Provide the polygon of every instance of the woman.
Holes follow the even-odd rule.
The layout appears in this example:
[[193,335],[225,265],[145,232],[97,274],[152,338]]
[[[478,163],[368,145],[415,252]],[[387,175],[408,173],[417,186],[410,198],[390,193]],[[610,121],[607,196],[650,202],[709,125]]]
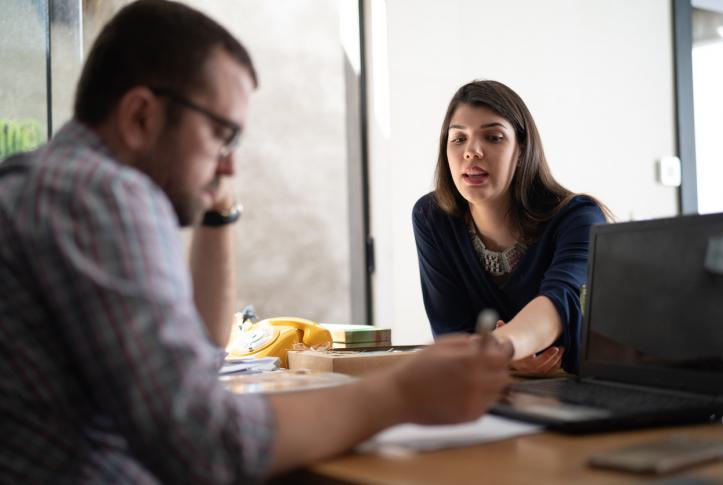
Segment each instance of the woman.
[[574,194],[559,184],[551,175],[533,119],[522,99],[507,86],[495,81],[475,81],[461,87],[451,99],[441,130],[434,191],[418,200],[413,210],[413,222],[419,260],[424,304],[435,336],[456,331],[474,332],[477,315],[486,308],[494,309],[501,319],[494,331],[496,338],[510,340],[514,348],[513,367],[525,373],[546,374],[562,367],[569,371],[575,371],[582,316],[579,293],[586,276],[586,263],[590,226],[605,221],[606,208],[590,197]]

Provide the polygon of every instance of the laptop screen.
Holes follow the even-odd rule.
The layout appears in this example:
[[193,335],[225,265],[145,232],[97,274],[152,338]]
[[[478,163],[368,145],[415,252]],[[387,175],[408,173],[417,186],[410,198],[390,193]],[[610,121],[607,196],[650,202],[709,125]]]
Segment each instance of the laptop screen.
[[653,386],[719,394],[723,393],[723,213],[596,226],[591,230],[588,288],[580,375]]

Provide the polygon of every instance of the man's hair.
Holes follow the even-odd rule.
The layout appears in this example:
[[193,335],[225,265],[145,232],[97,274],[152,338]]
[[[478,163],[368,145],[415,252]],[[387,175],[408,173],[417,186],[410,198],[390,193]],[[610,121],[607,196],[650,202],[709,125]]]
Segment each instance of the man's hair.
[[[513,127],[519,149],[519,155],[510,188],[510,203],[508,216],[525,241],[534,240],[542,230],[544,224],[576,195],[557,182],[552,175],[544,153],[540,136],[533,118],[523,100],[509,87],[499,82],[488,80],[477,80],[464,85],[455,93],[450,102],[440,132],[438,157],[435,174],[435,200],[440,208],[451,215],[462,217],[468,212],[468,203],[454,185],[447,156],[448,132],[452,117],[461,104],[476,107],[487,107],[508,121]],[[606,217],[610,218],[610,211],[606,207],[594,198],[590,197],[601,209]]]
[[247,51],[237,39],[218,23],[196,10],[175,2],[164,0],[140,0],[121,9],[102,30],[90,51],[78,84],[74,107],[75,118],[93,127],[106,120],[124,94],[137,86],[162,87],[183,95],[202,90],[207,86],[207,74],[204,68],[213,50],[218,47],[222,48],[241,65],[246,66],[256,86],[257,79],[254,67]]

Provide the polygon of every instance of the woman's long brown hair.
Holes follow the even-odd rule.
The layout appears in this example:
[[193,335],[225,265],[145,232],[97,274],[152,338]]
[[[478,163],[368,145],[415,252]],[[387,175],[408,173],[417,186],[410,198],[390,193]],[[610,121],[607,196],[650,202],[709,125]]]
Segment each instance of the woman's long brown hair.
[[[544,223],[548,221],[577,194],[572,192],[557,182],[552,175],[545,157],[540,137],[534,121],[524,102],[513,90],[500,82],[487,80],[478,80],[468,83],[457,90],[449,104],[440,132],[439,151],[435,173],[435,199],[440,208],[450,214],[463,218],[469,211],[468,203],[457,190],[451,175],[447,154],[448,132],[451,119],[457,108],[462,104],[478,107],[485,106],[507,120],[514,129],[519,150],[519,156],[510,189],[509,219],[524,241],[531,241],[540,236]],[[594,198],[590,197],[601,209],[606,218],[610,219],[610,212],[606,207]]]

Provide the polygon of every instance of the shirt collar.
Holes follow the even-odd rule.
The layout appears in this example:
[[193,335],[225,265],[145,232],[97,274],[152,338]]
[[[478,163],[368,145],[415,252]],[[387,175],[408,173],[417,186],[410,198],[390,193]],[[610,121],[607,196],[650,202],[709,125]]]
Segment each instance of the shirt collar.
[[80,121],[73,119],[63,125],[55,134],[50,142],[52,144],[58,146],[66,144],[71,144],[76,145],[80,144],[89,147],[95,151],[114,159],[112,152],[108,146],[102,141],[97,132]]

